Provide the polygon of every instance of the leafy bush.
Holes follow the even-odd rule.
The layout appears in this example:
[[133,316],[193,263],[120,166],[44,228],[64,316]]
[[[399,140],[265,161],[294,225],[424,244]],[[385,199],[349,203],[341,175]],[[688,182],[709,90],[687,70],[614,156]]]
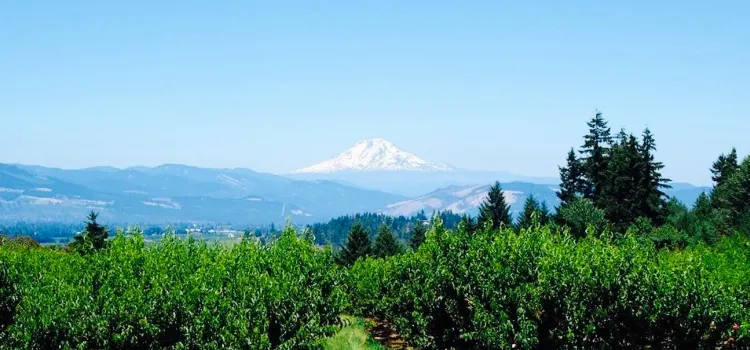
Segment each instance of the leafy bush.
[[158,245],[146,245],[141,234],[128,235],[118,234],[103,251],[83,255],[47,250],[25,251],[0,248],[0,265],[11,273],[0,272],[0,283],[6,283],[2,276],[8,276],[17,288],[20,299],[15,317],[0,339],[11,348],[159,348],[296,348],[320,345],[320,339],[333,333],[338,327],[338,317],[347,303],[341,283],[344,271],[334,264],[331,249],[319,250],[288,228],[276,242],[265,246],[246,240],[229,248],[190,240],[181,240],[170,234]]
[[577,237],[585,237],[588,231],[597,235],[601,234],[607,225],[604,210],[597,208],[591,200],[583,198],[576,198],[574,201],[560,208],[559,216],[562,222],[570,227],[571,233]]
[[[747,333],[750,299],[748,279],[737,279],[732,272],[736,268],[748,269],[747,239],[724,246],[721,253],[705,246],[675,252],[661,251],[628,233],[617,245],[592,237],[577,240],[547,227],[532,230],[466,233],[445,231],[439,224],[427,236],[427,240],[417,251],[383,260],[370,259],[357,262],[350,271],[349,290],[354,308],[363,314],[388,319],[399,332],[419,348],[528,348],[713,348],[724,343],[739,347],[749,347]],[[731,265],[731,259],[745,259],[743,266]]]

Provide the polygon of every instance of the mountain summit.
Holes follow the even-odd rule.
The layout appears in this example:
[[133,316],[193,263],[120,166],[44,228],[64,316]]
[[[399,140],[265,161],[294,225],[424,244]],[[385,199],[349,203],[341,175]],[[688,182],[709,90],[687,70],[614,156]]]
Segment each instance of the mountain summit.
[[345,171],[454,171],[453,167],[447,164],[426,161],[408,152],[401,150],[390,142],[381,138],[358,141],[354,146],[334,158],[322,162],[314,165],[297,170],[293,173],[299,174],[304,173],[331,173]]

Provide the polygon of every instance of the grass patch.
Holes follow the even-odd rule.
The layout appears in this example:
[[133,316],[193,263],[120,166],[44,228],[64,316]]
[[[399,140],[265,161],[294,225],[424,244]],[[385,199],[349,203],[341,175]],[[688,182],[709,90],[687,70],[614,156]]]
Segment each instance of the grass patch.
[[351,316],[342,316],[342,318],[348,325],[344,327],[337,333],[333,337],[329,338],[325,344],[325,349],[330,350],[357,350],[361,349],[374,350],[383,350],[385,348],[372,339],[366,328],[366,324],[362,319],[358,319]]

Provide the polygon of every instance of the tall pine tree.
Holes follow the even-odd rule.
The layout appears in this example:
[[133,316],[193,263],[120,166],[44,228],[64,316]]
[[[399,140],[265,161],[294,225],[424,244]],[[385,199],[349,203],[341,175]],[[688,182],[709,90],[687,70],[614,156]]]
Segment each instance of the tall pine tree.
[[499,182],[496,181],[494,185],[490,189],[484,202],[479,206],[478,224],[483,227],[486,223],[490,223],[493,230],[497,230],[501,227],[507,227],[512,225],[512,221],[510,213],[510,207],[506,203],[504,196],[502,187]]
[[561,202],[560,207],[572,202],[577,197],[583,194],[584,187],[583,172],[582,165],[571,147],[566,160],[566,166],[563,167],[559,167],[560,177],[561,181],[557,195]]
[[359,258],[363,258],[371,255],[372,249],[370,235],[357,219],[353,224],[346,241],[345,245],[336,256],[336,260],[340,264],[347,266],[353,265]]
[[647,128],[643,131],[642,140],[639,150],[641,158],[640,167],[640,175],[638,187],[638,196],[639,214],[650,219],[655,225],[662,225],[666,218],[667,213],[666,208],[666,195],[663,190],[672,187],[668,184],[670,180],[663,177],[661,171],[664,167],[663,163],[656,161],[654,155],[656,148],[655,140],[650,130]]
[[378,231],[373,249],[373,255],[380,258],[384,258],[398,254],[402,253],[402,248],[396,239],[394,235],[389,226],[384,223],[380,227]]
[[584,178],[584,197],[592,199],[597,204],[606,181],[607,164],[610,147],[613,141],[611,135],[611,131],[601,112],[597,112],[594,118],[587,123],[589,127],[589,133],[584,136],[584,144],[581,149]]
[[597,206],[604,209],[607,219],[614,224],[616,228],[623,230],[635,221],[639,216],[638,190],[641,174],[641,158],[639,154],[639,145],[635,136],[626,134],[623,129],[618,135],[618,143],[612,146],[610,150],[610,157],[608,161],[602,191],[598,199]]

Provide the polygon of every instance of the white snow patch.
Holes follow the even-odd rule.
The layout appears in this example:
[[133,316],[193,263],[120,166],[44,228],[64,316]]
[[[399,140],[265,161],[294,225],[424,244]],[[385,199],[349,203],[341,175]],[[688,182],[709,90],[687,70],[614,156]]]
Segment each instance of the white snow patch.
[[329,173],[348,170],[363,171],[450,171],[455,169],[448,164],[426,161],[413,154],[399,149],[390,142],[381,138],[358,141],[354,146],[332,159],[298,170],[292,173]]
[[251,201],[259,202],[264,200],[262,198],[254,197],[249,197],[251,198],[247,198],[246,200]]
[[297,209],[293,210],[290,212],[295,215],[301,215],[308,216],[308,217],[312,216],[312,215],[301,210]]
[[52,192],[52,189],[48,188],[34,188],[33,191],[42,192]]

